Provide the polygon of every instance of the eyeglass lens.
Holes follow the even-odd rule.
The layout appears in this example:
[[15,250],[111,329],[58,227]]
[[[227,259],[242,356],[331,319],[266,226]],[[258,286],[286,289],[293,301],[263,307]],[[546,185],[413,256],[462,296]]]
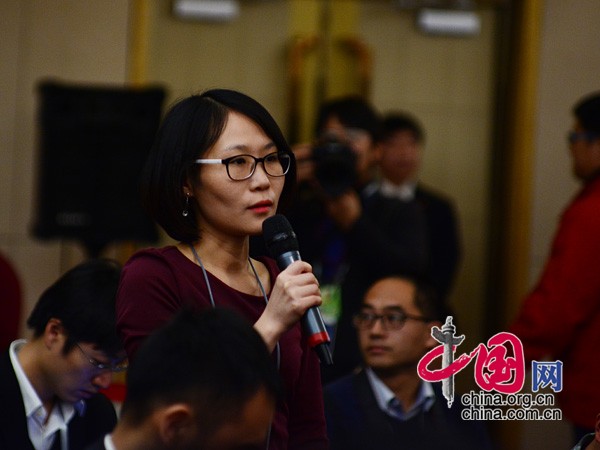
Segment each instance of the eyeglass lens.
[[407,315],[401,312],[392,312],[384,314],[377,314],[369,312],[360,312],[355,317],[355,323],[359,328],[370,329],[374,325],[377,320],[381,320],[383,326],[387,329],[398,329],[402,327],[407,318]]
[[272,177],[284,176],[290,168],[290,155],[282,152],[274,152],[262,158],[256,158],[250,155],[240,155],[232,158],[227,161],[227,170],[230,177],[234,180],[243,180],[252,176],[256,168],[257,162],[262,162],[265,172]]
[[579,141],[583,140],[588,141],[592,141],[598,137],[598,134],[591,132],[582,131],[580,132],[576,131],[572,131],[567,134],[567,139],[570,144],[573,144]]
[[128,363],[126,358],[119,361],[114,364],[112,363],[103,363],[92,357],[78,344],[75,344],[92,366],[99,370],[108,370],[114,372],[122,372],[128,369]]

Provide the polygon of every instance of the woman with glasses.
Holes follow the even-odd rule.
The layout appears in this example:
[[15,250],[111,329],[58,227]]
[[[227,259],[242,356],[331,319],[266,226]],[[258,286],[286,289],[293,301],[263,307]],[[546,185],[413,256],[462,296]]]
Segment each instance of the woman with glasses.
[[284,382],[286,397],[276,410],[265,448],[272,449],[328,449],[325,426],[318,359],[302,335],[299,320],[307,309],[321,303],[318,284],[309,264],[298,260],[280,273],[275,262],[269,258],[252,259],[249,255],[249,236],[261,234],[263,221],[289,203],[296,179],[295,159],[277,124],[264,107],[250,97],[236,91],[217,89],[189,97],[174,105],[163,120],[142,176],[142,198],[147,211],[177,243],[161,248],[145,249],[135,254],[124,267],[117,302],[118,328],[131,359],[144,338],[184,307],[233,309],[252,322],[273,353],[273,359]]

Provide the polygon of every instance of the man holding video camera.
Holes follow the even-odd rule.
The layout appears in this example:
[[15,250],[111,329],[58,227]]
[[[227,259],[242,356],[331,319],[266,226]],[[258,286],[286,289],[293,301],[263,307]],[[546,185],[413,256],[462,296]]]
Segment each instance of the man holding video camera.
[[364,291],[373,281],[387,275],[401,275],[420,276],[425,268],[427,252],[424,216],[417,202],[403,202],[381,196],[377,191],[375,180],[377,157],[376,147],[381,123],[380,116],[370,104],[360,97],[346,96],[326,102],[320,108],[316,126],[317,141],[312,144],[295,146],[294,150],[298,165],[299,191],[294,205],[288,216],[298,238],[302,257],[312,265],[321,285],[324,316],[327,322],[329,304],[341,300],[339,317],[335,328],[333,366],[322,370],[324,382],[328,382],[351,371],[360,364],[360,355],[351,317],[358,311]]

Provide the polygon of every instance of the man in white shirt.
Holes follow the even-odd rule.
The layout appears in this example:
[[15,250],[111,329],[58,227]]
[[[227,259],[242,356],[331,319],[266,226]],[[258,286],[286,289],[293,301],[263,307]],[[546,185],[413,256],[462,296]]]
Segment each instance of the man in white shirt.
[[167,324],[152,335],[142,344],[128,371],[127,390],[119,422],[113,432],[86,449],[88,450],[200,450],[269,449],[268,434],[277,399],[282,395],[279,375],[262,339],[249,322],[231,310],[212,309],[204,312],[181,311]]
[[117,335],[114,304],[121,268],[116,262],[101,259],[87,261],[68,271],[42,294],[26,322],[33,332],[33,338],[28,341],[23,339],[12,342],[9,349],[0,357],[0,448],[26,450],[78,450],[113,428],[116,422],[116,415],[112,403],[98,391],[109,386],[113,372],[126,369],[125,352]]

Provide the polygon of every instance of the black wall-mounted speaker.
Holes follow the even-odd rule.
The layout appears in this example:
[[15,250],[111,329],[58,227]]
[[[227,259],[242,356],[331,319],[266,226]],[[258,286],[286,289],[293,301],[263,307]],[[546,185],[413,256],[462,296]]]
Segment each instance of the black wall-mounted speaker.
[[39,84],[39,148],[37,174],[37,202],[32,234],[41,239],[63,238],[82,241],[90,256],[97,256],[107,244],[118,241],[155,242],[158,238],[157,227],[141,208],[138,185],[139,175],[152,144],[161,119],[162,107],[166,92],[162,87],[136,88],[74,85],[45,81]]

